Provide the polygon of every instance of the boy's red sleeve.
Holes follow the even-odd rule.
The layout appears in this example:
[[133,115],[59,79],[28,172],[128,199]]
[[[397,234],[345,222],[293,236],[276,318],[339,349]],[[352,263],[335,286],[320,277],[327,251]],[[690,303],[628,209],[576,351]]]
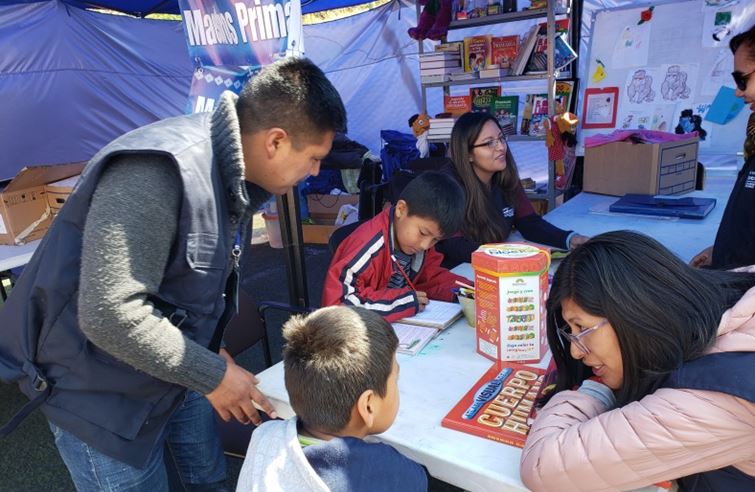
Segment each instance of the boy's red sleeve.
[[425,253],[425,260],[415,282],[417,290],[426,292],[429,298],[438,300],[449,301],[453,301],[455,297],[451,290],[455,285],[454,281],[458,280],[468,284],[469,280],[462,276],[457,275],[446,269],[440,266],[444,257],[433,248],[428,249]]
[[378,289],[376,276],[382,263],[381,258],[384,241],[381,233],[364,244],[349,237],[338,248],[326,274],[321,305],[326,306],[341,304],[362,307],[376,312],[390,322],[414,315],[418,310],[418,302],[414,291],[409,287],[402,288]]

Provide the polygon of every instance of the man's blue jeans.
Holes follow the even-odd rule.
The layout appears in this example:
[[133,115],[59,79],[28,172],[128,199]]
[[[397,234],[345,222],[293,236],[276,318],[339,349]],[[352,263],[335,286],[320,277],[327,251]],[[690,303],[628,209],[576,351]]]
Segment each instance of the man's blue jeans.
[[221,444],[216,432],[213,409],[205,397],[189,390],[182,406],[172,416],[161,439],[150,456],[145,468],[139,469],[108,457],[64,430],[50,423],[59,452],[69,471],[78,491],[82,492],[97,491],[134,491],[157,492],[168,491],[168,479],[163,459],[165,440],[169,445],[178,473],[185,488],[191,491],[225,491],[226,467]]

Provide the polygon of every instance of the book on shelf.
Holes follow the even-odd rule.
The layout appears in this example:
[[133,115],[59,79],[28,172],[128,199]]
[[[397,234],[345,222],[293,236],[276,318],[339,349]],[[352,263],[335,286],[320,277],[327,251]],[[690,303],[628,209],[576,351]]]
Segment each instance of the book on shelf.
[[470,88],[470,94],[471,112],[489,112],[491,104],[495,98],[501,95],[501,86],[484,86],[482,87],[478,87]]
[[[533,410],[543,388],[547,386],[545,369],[511,362],[498,362],[493,364],[459,401],[443,419],[441,426],[513,446],[523,447],[533,419]],[[548,375],[555,375],[555,371],[548,370]]]
[[463,56],[464,68],[466,72],[478,72],[491,64],[492,57],[491,44],[492,35],[482,35],[478,36],[472,36],[464,38],[464,54]]
[[[560,34],[555,37],[554,41],[554,70],[562,70],[577,58],[577,54],[574,50],[568,43],[566,39],[566,34]],[[547,73],[547,53],[537,53],[542,40],[547,50],[547,39],[542,35],[540,35],[534,52],[527,66],[526,73],[530,74],[541,73]]]
[[430,84],[447,82],[449,79],[449,73],[444,73],[442,74],[432,75],[428,75],[420,76],[421,83],[426,84]]
[[461,57],[463,50],[463,41],[455,41],[451,42],[440,43],[434,46],[434,52],[443,52],[456,53]]
[[445,61],[458,62],[460,61],[461,57],[460,53],[448,51],[436,51],[419,54],[419,60],[421,65],[425,63],[432,62],[441,62]]
[[519,45],[519,37],[515,35],[509,36],[499,36],[491,38],[491,49],[492,63],[502,69],[510,69],[517,56]]
[[513,135],[517,133],[516,129],[518,116],[518,106],[519,96],[498,96],[493,101],[490,108],[490,112],[495,116],[505,136],[506,135]]
[[496,78],[505,76],[510,73],[510,68],[500,68],[492,66],[488,68],[478,71],[480,79],[491,78]]
[[575,93],[574,88],[575,82],[570,80],[560,80],[556,81],[555,92],[555,114],[559,114],[563,112],[571,112],[572,102]]
[[535,46],[538,36],[539,26],[532,26],[528,32],[524,36],[519,45],[518,53],[516,58],[511,66],[511,75],[522,75]]
[[471,110],[470,95],[460,96],[456,96],[444,95],[444,112],[451,113],[455,118]]
[[[535,45],[530,55],[523,73],[547,73],[547,49],[548,45],[547,32],[547,23],[540,23],[537,27],[537,37]],[[569,18],[561,19],[555,21],[555,38],[564,35],[561,43],[566,43],[567,47],[566,36],[568,35],[569,23]],[[554,50],[554,62],[556,58]],[[568,62],[561,67],[568,65]],[[561,46],[562,50],[565,47]]]
[[[449,75],[455,72],[463,71],[461,67],[457,66],[458,67],[446,67],[432,68],[428,68],[420,67],[420,76],[425,77],[423,76],[442,75]],[[448,80],[448,78],[445,79]]]
[[437,300],[431,300],[426,305],[424,310],[412,316],[398,320],[398,323],[410,325],[416,325],[428,327],[441,331],[448,327],[462,315],[462,309],[460,304],[456,303]]
[[479,78],[479,72],[457,72],[449,75],[449,80],[453,81],[457,81],[472,80]]
[[545,136],[546,130],[545,122],[548,118],[548,99],[546,94],[537,94],[533,96],[532,105],[532,112],[529,127],[529,131],[528,135],[541,137]]

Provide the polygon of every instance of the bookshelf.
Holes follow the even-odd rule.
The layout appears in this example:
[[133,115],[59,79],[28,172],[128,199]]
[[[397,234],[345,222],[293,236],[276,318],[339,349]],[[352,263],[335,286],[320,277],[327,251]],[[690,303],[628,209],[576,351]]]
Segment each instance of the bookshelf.
[[[427,83],[421,83],[422,109],[427,112],[427,89],[442,88],[446,95],[450,94],[449,88],[453,86],[472,86],[519,81],[536,80],[547,80],[548,118],[554,116],[557,76],[554,63],[554,40],[556,33],[556,16],[570,16],[570,30],[577,29],[579,24],[575,25],[571,9],[571,0],[564,2],[557,0],[547,0],[547,7],[542,9],[531,9],[461,20],[452,20],[449,26],[449,31],[467,29],[482,26],[516,22],[533,19],[546,19],[546,33],[548,42],[547,51],[547,69],[545,73],[495,77]],[[555,208],[557,193],[555,189],[555,162],[548,160],[548,183],[545,193],[527,193],[529,198],[543,199],[547,201],[549,211]],[[530,141],[545,140],[545,136],[509,135],[508,141]],[[448,142],[447,138],[431,138],[430,142]],[[424,53],[423,41],[419,41],[419,54]],[[417,3],[417,14],[419,18],[421,6]],[[565,8],[556,5],[566,4]],[[572,67],[573,74],[575,69],[575,63]]]

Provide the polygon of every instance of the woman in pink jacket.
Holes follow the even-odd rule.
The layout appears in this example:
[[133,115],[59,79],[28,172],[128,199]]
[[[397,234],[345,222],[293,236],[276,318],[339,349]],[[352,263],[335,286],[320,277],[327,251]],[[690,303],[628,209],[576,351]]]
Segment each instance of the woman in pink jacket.
[[655,240],[636,233],[621,231],[596,236],[572,252],[561,264],[555,276],[548,303],[548,341],[558,369],[557,386],[532,425],[520,466],[523,483],[533,490],[629,490],[676,478],[680,490],[755,490],[755,287],[755,274],[691,269]]

